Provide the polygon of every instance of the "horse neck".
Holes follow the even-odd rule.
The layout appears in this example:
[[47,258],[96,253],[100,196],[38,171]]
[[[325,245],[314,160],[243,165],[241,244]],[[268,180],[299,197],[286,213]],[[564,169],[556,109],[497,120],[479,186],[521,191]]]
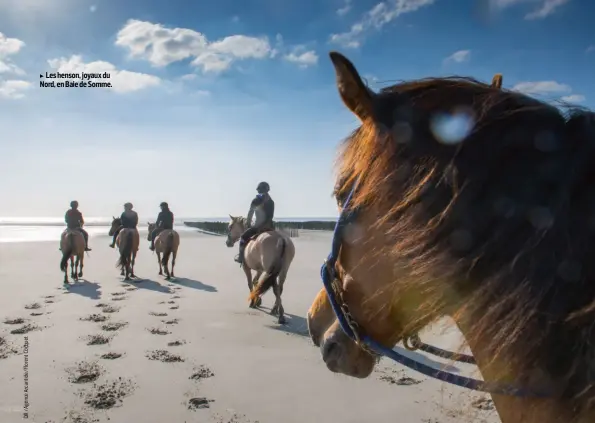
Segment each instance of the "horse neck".
[[242,232],[243,232],[248,228],[249,224],[248,220],[244,217],[241,217],[239,220],[240,225],[241,223]]
[[[541,370],[526,365],[522,366],[510,355],[510,359],[506,359],[506,353],[500,354],[498,359],[493,360],[494,352],[486,350],[485,345],[490,345],[489,339],[483,340],[479,337],[473,337],[467,336],[474,320],[478,316],[460,316],[456,322],[460,330],[466,338],[484,380],[492,382],[500,382],[531,391],[532,388],[555,393],[563,381],[558,381]],[[578,417],[572,412],[576,404],[572,404],[570,400],[565,400],[550,398],[524,398],[501,395],[491,395],[502,423],[556,423],[560,422],[573,423],[595,422],[595,411]],[[523,381],[519,380],[519,375],[523,377]],[[504,368],[508,373],[502,374]]]

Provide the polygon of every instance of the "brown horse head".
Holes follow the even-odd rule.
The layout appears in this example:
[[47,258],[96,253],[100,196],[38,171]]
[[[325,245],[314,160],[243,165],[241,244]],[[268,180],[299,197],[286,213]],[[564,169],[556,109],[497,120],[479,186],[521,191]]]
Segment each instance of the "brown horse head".
[[[585,111],[573,111],[568,118],[553,106],[518,93],[501,89],[501,77],[495,77],[492,86],[467,78],[431,78],[402,83],[374,92],[364,84],[353,64],[339,53],[331,53],[340,96],[347,107],[362,123],[345,141],[338,162],[338,181],[334,194],[340,206],[356,187],[349,207],[356,210],[356,217],[346,226],[336,267],[344,300],[361,331],[389,349],[441,316],[452,316],[465,336],[486,378],[496,381],[504,379],[522,386],[552,387],[558,395],[586,400],[593,397],[595,359],[595,335],[590,329],[595,318],[595,172],[595,115]],[[341,331],[324,290],[320,291],[307,315],[310,333],[330,370],[364,378],[372,372],[376,359]]]
[[246,229],[247,225],[246,218],[239,216],[235,216],[229,215],[230,219],[228,226],[226,242],[226,247],[233,247],[240,238],[243,233]]
[[109,232],[109,235],[112,236],[118,228],[122,225],[122,221],[121,218],[117,218],[112,216],[112,220],[111,225]]

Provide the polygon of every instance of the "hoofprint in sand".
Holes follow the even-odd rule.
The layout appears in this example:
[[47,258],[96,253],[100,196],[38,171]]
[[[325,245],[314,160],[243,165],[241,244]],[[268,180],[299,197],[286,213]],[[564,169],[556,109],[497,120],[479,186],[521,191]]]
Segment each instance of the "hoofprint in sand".
[[[295,240],[296,256],[282,293],[289,324],[280,327],[267,311],[274,299],[272,292],[265,295],[262,310],[248,309],[247,288],[243,272],[233,261],[234,252],[225,246],[224,238],[185,232],[177,263],[177,278],[171,284],[157,275],[156,259],[143,242],[137,260],[138,283],[123,283],[115,264],[118,253],[107,247],[108,238],[92,238],[93,250],[85,260],[85,280],[63,290],[57,243],[0,244],[0,281],[3,292],[0,298],[0,423],[23,422],[25,391],[23,347],[27,336],[28,414],[30,422],[132,422],[157,423],[170,422],[259,423],[348,422],[499,422],[490,404],[482,395],[438,382],[384,360],[369,379],[358,380],[329,372],[308,337],[304,317],[314,295],[320,290],[319,267],[330,245],[330,233],[303,232]],[[443,348],[456,348],[460,341],[458,331],[437,324],[421,338]],[[478,377],[475,367],[452,362],[449,370]],[[444,365],[441,361],[413,352],[406,352],[429,364]]]

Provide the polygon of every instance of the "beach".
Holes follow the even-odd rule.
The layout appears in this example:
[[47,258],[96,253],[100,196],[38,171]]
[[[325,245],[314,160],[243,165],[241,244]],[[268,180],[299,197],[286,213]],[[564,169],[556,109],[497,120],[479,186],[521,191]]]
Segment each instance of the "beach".
[[[314,295],[320,290],[319,267],[329,251],[331,236],[330,232],[304,231],[295,239],[296,255],[288,274],[282,297],[288,323],[282,326],[267,312],[273,303],[273,292],[265,294],[261,309],[248,309],[248,289],[242,269],[232,260],[238,248],[227,248],[223,237],[203,234],[195,230],[183,230],[175,271],[176,277],[171,283],[159,276],[156,256],[147,248],[146,231],[141,231],[141,248],[135,264],[136,282],[124,283],[115,264],[119,254],[107,246],[111,238],[98,232],[92,234],[89,255],[85,257],[84,279],[64,290],[59,265],[58,241],[0,242],[0,282],[2,286],[0,335],[6,342],[0,346],[0,422],[81,423],[101,422],[122,423],[134,422],[155,423],[214,422],[218,423],[411,422],[436,423],[470,421],[491,423],[500,421],[485,395],[440,382],[383,359],[369,378],[360,380],[329,372],[309,337],[305,317]],[[461,342],[460,333],[444,320],[421,334],[423,341],[447,349],[458,349]],[[425,363],[447,368],[454,373],[481,377],[475,366],[448,362],[417,352],[405,352]]]

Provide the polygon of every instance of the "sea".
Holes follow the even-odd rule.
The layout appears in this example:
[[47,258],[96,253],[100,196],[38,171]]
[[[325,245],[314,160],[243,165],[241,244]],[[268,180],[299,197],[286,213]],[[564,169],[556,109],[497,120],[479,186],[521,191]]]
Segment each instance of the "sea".
[[[59,241],[61,233],[65,228],[65,224],[63,218],[50,217],[37,217],[33,218],[29,217],[14,217],[6,218],[0,217],[0,243],[30,242],[51,241]],[[90,237],[103,236],[107,236],[111,225],[111,218],[95,217],[85,217],[85,224],[84,228],[88,232]],[[185,231],[194,232],[198,229],[186,226],[182,222],[195,222],[199,221],[203,222],[207,221],[214,222],[218,221],[225,222],[229,221],[229,217],[191,218],[176,218],[175,230],[183,232]],[[294,222],[313,221],[335,221],[336,217],[317,217],[297,218],[290,217],[286,218],[275,218],[276,221],[290,221]],[[154,217],[150,218],[139,218],[139,230],[146,229],[146,222],[150,221],[154,221]]]

